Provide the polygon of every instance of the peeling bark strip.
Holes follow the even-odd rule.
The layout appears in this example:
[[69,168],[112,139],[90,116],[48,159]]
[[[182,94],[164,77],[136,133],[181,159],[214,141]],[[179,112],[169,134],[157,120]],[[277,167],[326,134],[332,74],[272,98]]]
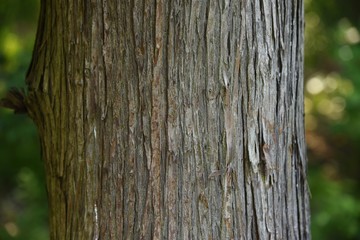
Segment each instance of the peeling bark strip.
[[46,168],[50,210],[51,239],[310,239],[308,191],[306,181],[306,161],[304,139],[303,108],[303,0],[248,0],[234,1],[132,0],[128,1],[100,0],[81,1],[43,0],[33,59],[27,78],[28,94],[25,103],[28,112],[38,126]]

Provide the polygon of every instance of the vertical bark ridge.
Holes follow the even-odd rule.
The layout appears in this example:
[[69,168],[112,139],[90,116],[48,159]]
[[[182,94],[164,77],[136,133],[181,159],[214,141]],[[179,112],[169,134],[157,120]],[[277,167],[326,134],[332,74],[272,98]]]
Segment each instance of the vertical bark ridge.
[[29,88],[27,102],[28,112],[38,126],[47,174],[47,186],[49,194],[51,239],[309,239],[309,206],[307,193],[303,114],[303,45],[303,2],[299,0],[188,1],[174,0],[137,0],[122,2],[112,0],[70,1],[43,1],[33,59],[27,78]]

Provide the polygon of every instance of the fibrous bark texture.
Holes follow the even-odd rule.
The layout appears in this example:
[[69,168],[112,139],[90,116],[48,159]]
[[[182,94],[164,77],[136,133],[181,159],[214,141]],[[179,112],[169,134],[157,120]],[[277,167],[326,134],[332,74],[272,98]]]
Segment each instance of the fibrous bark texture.
[[303,109],[303,0],[203,0],[88,0],[43,0],[33,58],[27,78],[28,90],[26,101],[27,111],[38,127],[47,174],[47,184],[50,209],[50,230],[52,239],[290,239],[309,239],[309,213],[304,136]]

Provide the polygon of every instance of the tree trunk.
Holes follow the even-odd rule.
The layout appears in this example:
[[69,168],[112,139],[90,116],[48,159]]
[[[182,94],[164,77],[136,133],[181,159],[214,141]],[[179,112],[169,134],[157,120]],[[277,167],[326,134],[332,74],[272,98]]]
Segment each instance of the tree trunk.
[[32,62],[27,77],[28,91],[25,101],[27,111],[38,127],[46,169],[48,194],[50,209],[50,239],[282,239],[310,239],[308,189],[306,179],[306,165],[303,114],[303,0],[246,0],[236,1],[132,0],[126,1],[106,0],[42,1],[38,32]]

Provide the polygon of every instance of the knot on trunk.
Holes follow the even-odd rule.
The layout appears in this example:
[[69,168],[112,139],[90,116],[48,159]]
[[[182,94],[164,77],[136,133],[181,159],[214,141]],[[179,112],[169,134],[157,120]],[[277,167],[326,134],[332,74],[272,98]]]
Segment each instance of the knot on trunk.
[[25,102],[26,95],[24,89],[11,88],[7,93],[5,97],[0,100],[0,107],[3,107],[8,108],[14,110],[14,113],[27,113],[27,108]]

